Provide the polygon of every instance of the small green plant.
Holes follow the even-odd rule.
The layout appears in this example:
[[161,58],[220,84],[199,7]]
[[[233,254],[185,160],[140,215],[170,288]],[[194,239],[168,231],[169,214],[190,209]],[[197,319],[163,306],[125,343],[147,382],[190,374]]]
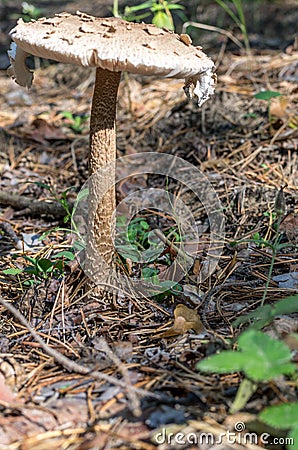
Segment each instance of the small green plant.
[[[28,22],[32,20],[36,20],[44,15],[44,10],[33,5],[33,4],[26,2],[22,2],[21,7],[22,7],[21,12],[21,16],[24,22]],[[18,20],[20,16],[20,13],[11,13],[13,14],[9,14],[8,18],[11,20]],[[2,0],[3,4],[4,0]]]
[[42,17],[43,13],[43,10],[37,7],[32,4],[26,2],[22,2],[22,17],[25,22],[27,22],[33,19],[33,20],[37,20],[38,18]]
[[[73,187],[70,187],[65,190],[60,194],[57,194],[53,188],[48,184],[41,182],[34,182],[32,183],[48,191],[51,195],[53,200],[60,204],[63,208],[65,211],[65,215],[63,219],[64,224],[70,222],[72,226],[76,229],[76,225],[73,219],[73,218],[75,207],[73,211],[72,211],[67,198],[68,194],[72,189],[73,191]],[[81,200],[82,196],[82,192],[76,199],[76,203]]]
[[262,307],[267,297],[269,286],[272,276],[274,265],[278,252],[285,247],[290,245],[287,243],[281,243],[282,236],[278,231],[274,237],[273,241],[268,240],[261,237],[259,233],[255,233],[252,237],[252,241],[259,247],[266,247],[271,249],[271,259],[268,273],[264,291],[263,296],[261,302]]
[[268,102],[273,98],[275,98],[282,95],[280,92],[276,91],[264,90],[266,91],[261,91],[253,96],[257,99],[259,99],[264,100]]
[[291,354],[290,350],[284,342],[272,338],[266,334],[260,331],[249,329],[241,334],[237,341],[238,345],[237,351],[229,350],[213,355],[203,360],[196,365],[198,369],[205,372],[224,373],[242,372],[246,376],[239,387],[236,397],[231,408],[231,412],[233,413],[244,407],[249,398],[257,390],[258,383],[272,380],[281,375],[297,375],[297,370],[295,364],[291,362]]
[[[144,218],[138,217],[134,218],[127,225],[127,217],[123,216],[118,216],[116,222],[116,230],[117,230],[115,242],[118,253],[125,264],[128,258],[133,263],[139,265],[141,279],[147,282],[156,299],[161,299],[170,294],[177,294],[182,289],[175,281],[167,280],[163,281],[159,279],[159,271],[158,266],[163,266],[171,263],[169,254],[163,255],[163,260],[159,263],[159,258],[163,253],[165,249],[164,243],[160,241],[154,230],[151,229],[150,225]],[[175,242],[181,241],[181,237],[176,226],[169,228],[165,234]],[[156,263],[156,267],[152,266]]]
[[221,373],[243,372],[249,379],[258,382],[267,382],[281,375],[289,374],[293,374],[296,369],[295,364],[291,362],[291,353],[288,347],[283,342],[273,338],[260,331],[249,329],[241,334],[237,341],[238,345],[238,351],[227,350],[211,356],[198,363],[197,368],[202,371]]
[[73,241],[71,248],[70,255],[72,252],[77,255],[86,248],[86,243],[84,239],[81,234],[80,226],[80,222],[76,216],[78,205],[87,198],[89,192],[88,188],[82,189],[77,196],[75,203],[72,209],[69,203],[67,198],[68,192],[74,188],[70,187],[68,188],[59,195],[53,190],[51,186],[40,182],[36,182],[34,183],[48,190],[51,194],[54,200],[60,204],[64,209],[66,214],[63,219],[64,224],[69,224],[70,228],[59,226],[43,233],[40,239],[43,239],[53,232],[62,231],[76,236],[76,240]]
[[267,305],[262,306],[251,312],[239,317],[233,322],[233,326],[238,326],[249,322],[254,321],[249,327],[254,329],[259,330],[268,325],[273,321],[275,317],[282,315],[298,312],[298,295],[287,297],[273,304]]
[[[178,0],[149,0],[134,6],[126,6],[124,12],[122,16],[125,20],[132,21],[139,21],[147,18],[151,18],[152,23],[161,28],[164,27],[174,31],[174,24],[173,20],[172,11],[176,11],[183,20],[187,20],[184,14],[181,11],[185,8],[181,5],[180,5]],[[120,17],[118,5],[118,0],[114,0],[113,7],[113,15],[116,17]]]
[[[222,8],[231,18],[238,27],[243,35],[243,39],[245,47],[247,52],[250,52],[250,45],[247,30],[246,22],[242,2],[241,0],[216,0],[216,1]],[[236,10],[236,14],[233,9],[230,5],[232,3]]]
[[278,429],[289,430],[288,439],[288,443],[287,448],[290,450],[298,450],[298,402],[276,405],[265,408],[259,415],[259,419],[263,422],[270,426]]
[[272,121],[271,110],[270,105],[271,107],[271,101],[272,99],[283,95],[280,92],[276,91],[264,90],[266,91],[261,91],[254,95],[255,98],[261,100],[263,100],[267,102],[267,106],[268,118],[270,125]]
[[[127,218],[124,216],[118,216],[116,223],[117,234],[116,237],[116,246],[119,253],[124,259],[129,258],[136,263],[147,263],[156,260],[164,250],[164,246],[155,232],[146,220],[138,217],[131,220],[127,226]],[[164,235],[174,243],[181,242],[181,236],[178,228],[175,226],[166,231]],[[171,263],[169,255],[164,258],[169,265]]]
[[63,219],[64,224],[69,224],[70,228],[63,228],[59,226],[43,233],[40,239],[43,239],[53,232],[60,231],[64,231],[76,235],[78,240],[74,241],[72,245],[72,251],[77,252],[82,251],[85,247],[85,243],[83,238],[80,233],[79,227],[79,223],[75,219],[75,213],[76,215],[78,205],[88,197],[88,188],[81,190],[77,196],[75,203],[71,209],[68,199],[68,194],[74,187],[69,187],[60,194],[57,194],[53,188],[49,185],[45,183],[39,182],[35,182],[33,183],[49,191],[54,201],[60,204],[65,211],[65,215]]
[[177,282],[169,280],[161,281],[158,276],[159,271],[157,268],[149,267],[144,267],[141,271],[141,278],[146,282],[152,286],[151,290],[151,294],[156,300],[161,301],[166,297],[170,295],[178,295],[182,292],[182,288]]
[[[23,257],[29,264],[25,267],[20,268],[16,266],[2,271],[3,275],[17,276],[18,280],[21,285],[26,287],[38,284],[49,279],[54,278],[58,279],[64,276],[65,263],[75,260],[77,254],[84,250],[85,244],[83,239],[80,234],[77,223],[74,219],[76,209],[80,201],[85,199],[88,195],[88,189],[83,189],[78,195],[73,209],[72,210],[67,198],[68,194],[72,187],[67,189],[60,194],[57,194],[51,186],[45,183],[39,182],[33,182],[38,186],[49,191],[53,199],[61,205],[65,211],[64,223],[70,223],[72,229],[57,227],[42,234],[39,239],[41,240],[53,232],[62,231],[76,235],[77,239],[73,243],[69,250],[64,250],[54,254],[50,258],[42,257],[33,257],[25,255]],[[20,275],[27,276],[25,280],[21,280]]]
[[[269,217],[269,225],[271,230],[274,231],[274,236],[272,240],[265,238],[261,237],[259,232],[254,233],[251,239],[239,241],[240,242],[252,242],[259,247],[266,247],[271,249],[271,260],[268,273],[264,291],[261,302],[262,307],[266,299],[273,270],[277,254],[283,249],[287,247],[291,247],[293,244],[285,243],[281,243],[282,235],[279,231],[280,225],[283,217],[286,211],[286,203],[283,191],[284,187],[281,187],[277,193],[274,206],[274,210],[264,213],[264,216]],[[238,243],[233,241],[232,245],[236,245]]]
[[127,226],[127,218],[124,216],[117,217],[116,227],[117,231],[116,242],[117,249],[120,255],[125,259],[129,258],[133,262],[137,263],[142,262],[148,262],[154,260],[159,255],[162,250],[152,238],[152,233],[150,230],[150,226],[147,221],[142,218],[133,218]]
[[75,133],[78,134],[82,134],[87,127],[86,121],[87,122],[89,118],[89,115],[85,114],[81,115],[76,115],[69,111],[63,111],[61,114],[63,118],[67,119],[67,124],[70,129]]
[[64,275],[65,262],[68,262],[74,260],[75,256],[72,252],[68,251],[63,251],[54,255],[50,258],[41,258],[39,257],[35,258],[25,255],[24,254],[23,258],[30,263],[24,268],[13,267],[2,271],[4,275],[18,276],[20,282],[19,276],[22,274],[28,276],[22,283],[23,286],[30,286],[39,284],[44,281],[54,278],[58,279]]

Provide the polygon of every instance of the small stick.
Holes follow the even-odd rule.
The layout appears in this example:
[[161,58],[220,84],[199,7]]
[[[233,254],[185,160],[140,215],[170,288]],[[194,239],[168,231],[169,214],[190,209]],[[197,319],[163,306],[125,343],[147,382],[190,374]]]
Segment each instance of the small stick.
[[[60,218],[66,216],[66,212],[64,208],[58,203],[49,202],[36,200],[32,198],[23,196],[5,191],[0,191],[0,204],[12,206],[14,208],[18,210],[24,210],[23,213],[26,214],[37,216],[43,215],[52,216],[55,218]],[[70,209],[73,209],[73,205],[70,201]]]

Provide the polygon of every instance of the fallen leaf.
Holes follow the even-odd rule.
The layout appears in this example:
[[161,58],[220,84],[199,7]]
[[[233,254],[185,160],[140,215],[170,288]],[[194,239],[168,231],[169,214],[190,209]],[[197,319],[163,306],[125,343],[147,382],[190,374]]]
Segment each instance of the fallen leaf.
[[271,116],[274,116],[282,119],[283,118],[288,116],[286,109],[288,105],[288,99],[282,96],[278,96],[280,97],[275,97],[270,100],[269,110]]
[[288,240],[292,242],[297,240],[298,238],[298,215],[297,213],[291,212],[283,218],[280,224],[279,230],[281,233],[285,233],[288,239]]
[[174,323],[172,327],[158,336],[163,338],[166,337],[170,337],[178,335],[183,334],[192,329],[197,333],[204,331],[204,327],[198,315],[197,311],[194,310],[182,304],[178,304],[174,312]]
[[45,120],[41,118],[36,118],[31,124],[31,130],[29,131],[26,130],[26,135],[27,137],[36,141],[40,143],[44,143],[48,140],[62,140],[67,139],[65,135],[60,129],[49,123]]

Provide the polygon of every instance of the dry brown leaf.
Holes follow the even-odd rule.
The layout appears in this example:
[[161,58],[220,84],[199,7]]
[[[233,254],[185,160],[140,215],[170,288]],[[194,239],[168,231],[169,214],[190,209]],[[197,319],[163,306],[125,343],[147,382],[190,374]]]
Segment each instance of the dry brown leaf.
[[182,304],[178,304],[174,312],[174,317],[175,317],[173,326],[165,332],[160,334],[159,337],[170,337],[182,334],[184,334],[191,329],[198,333],[202,332],[205,329],[198,315],[197,311],[194,310]]
[[283,218],[280,225],[279,230],[281,233],[285,233],[288,239],[288,240],[292,242],[297,241],[298,237],[298,214],[294,212],[291,212]]
[[270,111],[270,115],[273,116],[280,118],[284,118],[288,116],[287,112],[286,111],[288,104],[288,100],[287,98],[283,96],[278,96],[280,97],[275,97],[270,100],[269,111]]

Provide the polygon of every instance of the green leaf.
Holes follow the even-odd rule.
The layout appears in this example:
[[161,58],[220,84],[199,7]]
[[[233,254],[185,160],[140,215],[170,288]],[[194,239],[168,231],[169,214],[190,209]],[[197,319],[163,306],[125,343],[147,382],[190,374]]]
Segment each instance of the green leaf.
[[26,255],[24,255],[24,259],[35,265],[36,265],[37,261],[36,259]]
[[246,354],[235,351],[222,351],[222,352],[208,357],[199,362],[195,367],[200,370],[205,372],[226,373],[230,373],[240,371],[242,371],[247,361]]
[[39,283],[37,282],[33,279],[28,280],[24,281],[23,285],[27,287],[27,286],[30,287],[34,286],[34,285]]
[[3,274],[8,275],[17,275],[23,272],[25,270],[23,269],[11,268],[9,269],[4,269],[2,272]]
[[148,267],[146,267],[142,269],[142,277],[146,279],[146,278],[150,278],[158,274],[158,273],[157,269],[152,268]]
[[33,275],[39,276],[40,275],[40,271],[38,270],[36,266],[35,266],[30,265],[28,266],[24,269],[24,272],[29,273]]
[[[64,262],[61,260],[57,260],[59,261],[55,262],[54,268],[56,273],[55,272],[55,276],[62,274],[64,269]],[[57,270],[60,273],[58,274],[57,275]]]
[[46,258],[42,258],[37,261],[37,266],[42,272],[46,273],[52,270],[53,266],[53,262]]
[[162,250],[159,248],[149,248],[151,249],[144,250],[141,254],[141,258],[143,262],[150,262],[156,260],[161,253]]
[[125,9],[125,14],[126,14],[139,11],[145,9],[150,8],[152,6],[152,2],[150,1],[146,1],[148,2],[145,2],[135,6],[126,6]]
[[63,117],[68,119],[73,120],[74,118],[73,114],[69,111],[62,111],[61,114]]
[[181,293],[182,289],[182,288],[177,282],[170,280],[165,280],[160,282],[160,286],[163,290],[165,289],[168,291],[172,292],[173,294],[177,294]]
[[296,296],[290,296],[277,302],[273,305],[272,311],[272,315],[276,316],[286,314],[290,314],[296,312],[298,312],[298,295],[294,295]]
[[264,333],[250,329],[241,335],[238,340],[239,348],[246,357],[246,361],[243,370],[248,377],[255,381],[268,381],[283,374],[292,374],[295,370],[295,365],[291,361],[291,353],[288,347],[281,341],[272,338]]
[[294,426],[288,436],[289,437],[287,438],[292,440],[292,442],[288,442],[287,445],[286,444],[288,450],[298,450],[298,425]]
[[159,11],[155,13],[153,19],[152,18],[152,23],[156,25],[157,27],[162,28],[164,27],[170,30],[173,30],[174,28],[173,20],[172,19],[169,15],[162,11]]
[[86,248],[86,246],[84,242],[82,241],[74,241],[72,247],[73,251],[76,252],[80,252]]
[[76,198],[75,204],[77,205],[80,201],[86,199],[88,197],[89,193],[89,189],[87,187],[83,189],[78,193],[78,194]]
[[129,258],[134,262],[139,262],[141,258],[140,252],[139,251],[135,245],[117,245],[117,250],[120,255],[125,259]]
[[233,322],[233,326],[237,326],[240,324],[249,322],[252,318],[253,319],[259,320],[265,323],[261,326],[263,326],[271,322],[272,318],[271,313],[271,309],[272,305],[266,305],[256,309],[256,310],[239,317]]
[[266,305],[258,308],[254,311],[245,315],[239,317],[233,322],[233,326],[237,326],[242,323],[248,323],[251,319],[255,319],[256,321],[252,328],[260,329],[272,322],[273,319],[277,316],[285,314],[290,314],[298,311],[298,295],[287,297],[279,301],[272,305]]
[[275,97],[281,96],[282,95],[280,92],[267,90],[266,91],[262,91],[254,95],[255,98],[263,100],[268,101]]
[[34,184],[40,187],[49,191],[51,191],[51,186],[41,182],[35,181]]
[[58,253],[53,256],[53,259],[59,258],[63,258],[67,260],[72,261],[75,259],[75,255],[72,252],[68,251],[62,251]]
[[294,428],[298,427],[298,402],[293,403],[287,403],[268,407],[263,410],[259,415],[259,419],[270,426],[280,429],[287,429]]
[[213,355],[199,363],[196,367],[201,370],[219,373],[242,371],[253,381],[267,381],[283,374],[291,374],[295,372],[295,366],[291,361],[291,354],[289,348],[282,342],[274,339],[262,332],[251,329],[242,334],[238,339],[239,351],[224,351],[216,355]]
[[148,230],[149,226],[149,225],[146,221],[142,220],[140,221],[140,225],[144,230]]
[[170,4],[166,7],[170,10],[184,10],[185,8],[184,6],[177,4]]

